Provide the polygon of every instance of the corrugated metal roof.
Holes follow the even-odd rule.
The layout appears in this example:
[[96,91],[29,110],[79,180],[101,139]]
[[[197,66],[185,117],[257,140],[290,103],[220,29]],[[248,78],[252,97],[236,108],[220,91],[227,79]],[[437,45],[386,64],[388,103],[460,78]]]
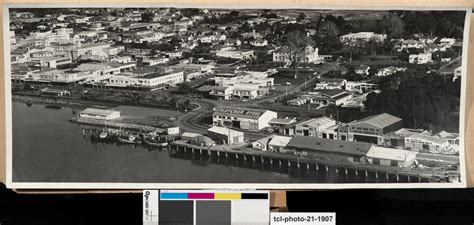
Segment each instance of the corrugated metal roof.
[[382,147],[376,146],[372,146],[367,153],[367,157],[369,157],[381,159],[386,159],[398,161],[405,161],[410,160],[415,158],[418,153],[416,152],[405,150],[389,148]]
[[323,152],[344,154],[364,156],[366,155],[372,145],[371,143],[355,142],[345,141],[329,139],[325,139],[313,137],[303,136],[295,136],[289,143],[287,147],[312,151]]
[[329,118],[325,116],[322,117],[314,118],[304,121],[303,121],[296,125],[298,126],[309,125],[307,126],[315,127],[327,124],[333,122],[334,122],[334,120]]
[[420,134],[416,134],[409,137],[411,138],[415,138],[425,140],[439,144],[442,144],[447,142],[449,140],[436,136],[428,135],[421,133]]
[[284,147],[287,146],[290,141],[291,141],[292,137],[276,135],[270,140],[271,141],[267,144],[276,146],[280,146]]
[[226,116],[238,117],[243,118],[252,118],[256,119],[260,117],[261,115],[267,111],[268,110],[258,109],[249,108],[231,107],[220,107],[215,110],[214,114]]
[[116,112],[120,112],[119,111],[111,110],[100,109],[94,108],[86,108],[86,109],[81,112],[81,113],[90,114],[104,115],[108,115]]
[[209,127],[208,132],[211,132],[228,136],[229,135],[243,135],[243,132],[233,130],[225,127],[214,126],[210,128]]
[[402,120],[401,119],[395,116],[391,115],[387,113],[383,113],[381,114],[375,115],[364,118],[352,124],[353,125],[360,123],[369,123],[377,127],[382,128],[383,128],[398,122]]

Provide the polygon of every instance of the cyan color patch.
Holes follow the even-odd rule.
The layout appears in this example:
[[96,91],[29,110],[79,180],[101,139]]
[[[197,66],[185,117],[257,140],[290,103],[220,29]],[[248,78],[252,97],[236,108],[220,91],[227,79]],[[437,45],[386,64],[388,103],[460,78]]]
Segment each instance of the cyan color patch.
[[169,199],[187,199],[188,197],[188,193],[178,193],[174,192],[174,193],[165,192],[163,193],[164,192],[160,193],[160,199],[164,200]]

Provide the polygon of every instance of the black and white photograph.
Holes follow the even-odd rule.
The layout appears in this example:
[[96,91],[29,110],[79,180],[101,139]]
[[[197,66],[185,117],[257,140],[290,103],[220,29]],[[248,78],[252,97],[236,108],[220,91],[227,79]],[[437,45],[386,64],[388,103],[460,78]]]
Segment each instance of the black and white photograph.
[[4,25],[7,145],[7,186],[11,188],[210,188],[377,188],[395,187],[406,188],[466,187],[464,148],[464,111],[468,22],[470,13],[468,9],[404,8],[348,9],[308,7],[290,8],[201,7],[196,5],[99,6],[61,6],[34,4],[5,6]]

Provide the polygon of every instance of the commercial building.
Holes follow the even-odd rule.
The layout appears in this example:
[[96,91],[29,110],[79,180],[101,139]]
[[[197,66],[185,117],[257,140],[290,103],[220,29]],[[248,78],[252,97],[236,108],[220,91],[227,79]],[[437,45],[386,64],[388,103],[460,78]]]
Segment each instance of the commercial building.
[[182,140],[190,144],[200,146],[205,146],[209,147],[214,146],[216,145],[215,141],[210,138],[198,133],[183,132],[185,133],[181,134],[181,140]]
[[344,35],[343,34],[340,38],[340,41],[344,43],[353,42],[368,42],[372,40],[374,40],[377,42],[382,42],[386,40],[387,39],[387,35],[385,34],[377,34],[373,32],[359,32],[357,33],[352,33]]
[[208,136],[215,141],[220,144],[236,144],[243,143],[244,141],[244,133],[242,132],[233,130],[225,127],[213,126],[207,130],[207,136]]
[[385,143],[386,146],[399,147],[405,147],[405,138],[413,135],[422,133],[427,132],[422,129],[402,128],[394,132],[390,133],[386,135],[384,135]]
[[211,74],[213,71],[214,65],[210,64],[201,64],[185,63],[181,63],[183,64],[178,64],[170,66],[168,67],[170,68],[177,71],[183,71],[185,76],[185,80],[187,81]]
[[172,86],[182,82],[184,82],[184,73],[182,72],[159,73],[155,74],[149,74],[142,76],[135,76],[137,75],[123,73],[118,75],[112,76],[109,80],[108,86],[115,87],[135,87],[156,88],[170,86]]
[[314,88],[315,90],[330,89],[342,89],[346,86],[347,80],[343,79],[335,78],[320,78],[316,84],[315,88]]
[[362,93],[374,91],[379,89],[379,85],[377,84],[365,82],[352,81],[348,81],[345,85],[345,89],[346,91],[350,91]]
[[325,139],[313,137],[303,136],[294,136],[292,140],[288,144],[286,148],[289,151],[297,155],[301,155],[313,157],[324,158],[331,160],[341,160],[345,161],[354,162],[364,163],[366,160],[366,155],[372,145],[371,143],[355,142],[343,141],[339,140]]
[[80,112],[79,117],[84,118],[94,119],[105,120],[111,120],[116,119],[120,117],[120,111],[111,110],[107,110],[94,108],[88,108]]
[[405,150],[389,148],[381,147],[373,145],[367,153],[367,161],[369,164],[378,165],[398,167],[409,167],[414,164],[414,162],[418,153],[416,152]]
[[402,124],[402,120],[399,118],[392,115],[386,113],[382,113],[364,118],[358,121],[355,121],[339,127],[339,131],[340,139],[349,141],[362,142],[375,143],[373,144],[383,145],[385,141],[383,135],[397,130],[401,128]]
[[232,47],[225,47],[216,51],[216,56],[221,57],[231,58],[236,59],[249,59],[254,57],[254,51],[252,50],[237,50],[236,48]]
[[312,92],[308,103],[315,104],[319,107],[323,106],[332,105],[340,106],[343,105],[353,98],[353,93],[345,91],[346,90],[336,89],[328,89],[324,90],[319,90],[316,92]]
[[449,143],[447,139],[438,136],[432,135],[425,133],[421,133],[419,134],[415,134],[411,136],[407,137],[405,137],[405,145],[408,149],[423,150],[435,152],[439,152],[443,151],[448,148],[450,144]]
[[298,54],[292,55],[292,53],[291,49],[286,46],[283,46],[276,50],[272,53],[273,61],[274,62],[283,62],[288,63],[294,61],[291,57],[299,57],[298,61],[300,62],[307,63],[318,63],[320,62],[320,58],[318,54],[318,48],[315,48],[311,46],[307,46],[302,53],[303,54]]
[[248,108],[228,107],[220,107],[215,110],[213,114],[213,124],[219,126],[239,128],[240,129],[258,131],[266,127],[270,126],[269,121],[277,117],[277,113],[269,110]]
[[291,118],[285,117],[287,118],[275,118],[269,121],[269,124],[274,128],[279,129],[281,127],[286,126],[290,124],[297,122],[296,118]]
[[321,138],[333,139],[337,139],[337,128],[336,121],[330,118],[324,116],[322,117],[314,118],[304,121],[295,124],[295,135],[300,136],[311,136]]
[[29,61],[35,64],[36,64],[36,66],[52,68],[57,68],[57,66],[72,63],[71,59],[69,57],[65,57],[47,56],[43,56],[45,57],[40,57],[30,58],[30,60]]
[[33,82],[43,82],[63,84],[75,83],[77,82],[95,78],[100,76],[101,74],[87,71],[65,70],[50,70],[48,71],[42,71],[35,73],[31,74],[31,78],[24,81]]

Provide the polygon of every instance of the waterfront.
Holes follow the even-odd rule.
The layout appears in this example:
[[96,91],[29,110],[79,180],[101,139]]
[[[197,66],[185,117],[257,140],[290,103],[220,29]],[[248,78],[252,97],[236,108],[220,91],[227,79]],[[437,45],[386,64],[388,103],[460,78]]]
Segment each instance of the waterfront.
[[68,121],[73,116],[72,109],[66,108],[60,110],[45,108],[45,105],[39,104],[28,106],[24,103],[13,102],[13,182],[120,182],[193,183],[240,183],[244,182],[273,183],[330,183],[363,182],[377,182],[374,177],[366,178],[362,175],[356,176],[354,174],[338,175],[334,172],[297,170],[292,170],[289,174],[287,169],[269,168],[252,165],[243,165],[231,161],[193,160],[193,156],[181,157],[170,157],[167,150],[150,150],[141,146],[120,145],[100,143],[91,143],[89,135],[82,135],[82,126]]

